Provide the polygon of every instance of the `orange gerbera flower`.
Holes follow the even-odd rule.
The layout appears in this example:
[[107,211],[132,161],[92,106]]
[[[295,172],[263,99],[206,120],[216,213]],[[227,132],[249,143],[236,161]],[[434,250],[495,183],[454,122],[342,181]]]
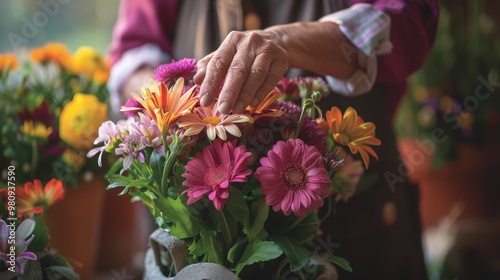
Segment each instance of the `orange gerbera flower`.
[[280,110],[276,109],[269,109],[270,106],[280,98],[282,97],[283,93],[273,90],[266,97],[257,107],[248,106],[245,112],[244,113],[251,116],[254,120],[254,121],[262,117],[278,117],[282,115],[284,113]]
[[52,179],[43,187],[40,180],[34,180],[33,182],[29,182],[24,185],[24,188],[18,189],[16,192],[17,197],[18,217],[28,213],[40,214],[56,202],[64,198],[64,191],[63,187],[62,182],[56,179]]
[[241,137],[242,135],[240,128],[235,123],[250,123],[254,120],[250,116],[243,114],[230,114],[232,115],[221,114],[217,109],[215,103],[206,107],[197,107],[193,113],[182,117],[179,121],[179,127],[186,129],[184,136],[190,136],[197,135],[206,127],[208,139],[213,140],[217,137],[223,140],[227,140],[227,136],[226,132],[231,134],[237,137]]
[[380,145],[381,141],[377,138],[375,138],[375,125],[371,122],[364,122],[362,118],[357,114],[356,110],[350,107],[342,114],[339,108],[334,106],[331,110],[326,112],[326,117],[328,125],[333,135],[334,140],[338,143],[349,147],[351,153],[355,154],[359,152],[366,168],[369,166],[369,155],[371,155],[378,160],[378,156],[375,152],[369,145],[376,146]]
[[5,68],[9,70],[13,70],[17,68],[18,66],[18,62],[16,56],[13,54],[0,54],[0,73]]
[[40,63],[53,62],[61,67],[68,68],[71,66],[72,56],[70,52],[64,44],[56,43],[50,43],[38,48],[31,49],[30,56],[33,61]]
[[141,110],[145,112],[151,119],[155,121],[159,129],[163,133],[168,133],[169,130],[180,117],[189,113],[198,101],[198,98],[193,96],[195,87],[193,87],[186,92],[182,93],[184,85],[184,79],[180,77],[169,91],[165,83],[161,82],[156,83],[153,79],[150,79],[146,88],[142,88],[141,95],[131,93],[132,97],[138,101],[142,106],[144,108],[134,107],[128,107],[122,106],[121,111],[132,111]]

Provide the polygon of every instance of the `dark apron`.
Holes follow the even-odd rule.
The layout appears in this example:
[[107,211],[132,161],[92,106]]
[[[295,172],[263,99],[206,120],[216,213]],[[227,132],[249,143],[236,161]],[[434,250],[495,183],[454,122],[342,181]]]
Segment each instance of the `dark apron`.
[[[402,163],[399,156],[393,131],[388,95],[384,85],[377,85],[368,94],[353,98],[333,94],[320,102],[324,112],[335,105],[344,110],[349,106],[354,107],[365,121],[372,121],[377,125],[376,136],[382,140],[382,145],[374,148],[381,161],[371,160],[367,176],[376,179],[369,187],[358,193],[346,203],[341,202],[336,205],[335,214],[329,217],[322,225],[323,234],[317,240],[319,246],[347,259],[351,264],[353,272],[349,273],[339,269],[340,279],[426,279],[421,243],[421,231],[418,210],[418,189],[406,180],[390,185],[384,176],[388,174],[401,176]],[[348,7],[346,0],[321,0],[301,1],[287,0],[259,0],[255,1],[213,0],[208,1],[190,0],[183,0],[180,9],[174,41],[174,58],[193,57],[199,59],[216,49],[230,30],[243,30],[245,18],[250,12],[259,14],[261,28],[273,25],[299,21],[315,21],[323,16]],[[288,76],[312,75],[296,69],[290,69]]]

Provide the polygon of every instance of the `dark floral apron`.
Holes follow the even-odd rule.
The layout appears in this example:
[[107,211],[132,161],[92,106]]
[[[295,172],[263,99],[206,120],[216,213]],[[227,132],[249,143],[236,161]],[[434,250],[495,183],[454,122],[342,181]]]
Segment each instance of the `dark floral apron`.
[[[322,235],[316,239],[318,248],[348,259],[354,272],[350,273],[339,269],[340,279],[426,279],[421,243],[421,231],[418,210],[418,189],[401,176],[405,169],[398,153],[394,134],[392,128],[392,118],[389,107],[389,101],[385,85],[379,83],[367,94],[354,98],[333,94],[320,102],[324,112],[335,105],[344,110],[349,106],[354,107],[365,121],[374,122],[377,127],[376,136],[381,139],[383,145],[374,148],[381,161],[371,160],[370,167],[361,181],[371,181],[368,187],[358,191],[347,203],[339,202],[334,213],[322,225]],[[174,58],[193,57],[198,59],[217,49],[225,36],[232,30],[244,30],[248,28],[264,28],[273,25],[299,21],[316,21],[323,16],[348,7],[347,1],[341,0],[336,1],[316,0],[305,1],[285,0],[261,0],[253,1],[217,0],[204,1],[194,0],[183,0],[180,8],[174,40]],[[292,68],[287,75],[294,76],[312,75]],[[398,176],[396,181],[393,176]]]

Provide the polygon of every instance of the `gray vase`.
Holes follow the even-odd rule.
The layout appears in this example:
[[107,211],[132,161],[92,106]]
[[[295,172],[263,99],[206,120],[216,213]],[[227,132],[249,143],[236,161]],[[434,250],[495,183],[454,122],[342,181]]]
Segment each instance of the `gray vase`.
[[[188,250],[183,241],[162,229],[157,229],[151,234],[150,239],[151,248],[147,250],[146,254],[145,263],[144,280],[213,280],[241,280],[235,274],[225,267],[219,264],[213,263],[199,263],[187,265],[185,261],[189,254]],[[318,277],[317,280],[338,280],[338,274],[335,268],[332,264],[312,259],[310,263],[326,266],[323,274]],[[170,274],[170,271],[175,271],[178,273],[174,277],[164,276]],[[162,264],[162,259],[167,262]],[[160,257],[163,253],[164,257]]]

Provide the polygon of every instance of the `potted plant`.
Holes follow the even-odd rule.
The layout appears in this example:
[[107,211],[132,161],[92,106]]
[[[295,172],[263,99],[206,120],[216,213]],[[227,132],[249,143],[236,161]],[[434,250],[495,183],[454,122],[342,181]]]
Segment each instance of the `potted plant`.
[[[61,182],[65,189],[65,199],[48,210],[44,218],[52,239],[51,245],[65,255],[84,279],[90,278],[94,269],[98,242],[102,204],[104,197],[104,185],[103,176],[98,176],[95,160],[88,160],[85,156],[93,145],[99,123],[107,119],[108,93],[105,85],[108,75],[108,67],[104,58],[96,51],[89,47],[81,47],[73,54],[63,44],[51,43],[44,46],[22,53],[17,57],[10,55],[0,55],[0,120],[2,127],[0,134],[0,169],[4,174],[14,167],[17,186],[21,187],[25,183],[38,179],[44,185],[54,178]],[[7,187],[6,177],[2,177],[2,187]],[[88,202],[92,200],[92,207],[88,207]]]
[[455,203],[460,202],[464,203],[464,211],[458,220],[482,217],[492,213],[493,204],[487,198],[497,193],[493,174],[499,171],[498,157],[500,153],[497,143],[500,139],[500,96],[496,93],[499,89],[500,54],[498,50],[498,33],[493,27],[498,20],[487,7],[495,1],[465,1],[465,5],[457,5],[449,1],[441,1],[441,13],[436,42],[423,68],[412,77],[409,91],[402,104],[396,119],[396,130],[400,139],[399,143],[403,158],[409,170],[408,174],[409,178],[419,183],[421,191],[422,217],[424,227],[434,226],[452,209]]

